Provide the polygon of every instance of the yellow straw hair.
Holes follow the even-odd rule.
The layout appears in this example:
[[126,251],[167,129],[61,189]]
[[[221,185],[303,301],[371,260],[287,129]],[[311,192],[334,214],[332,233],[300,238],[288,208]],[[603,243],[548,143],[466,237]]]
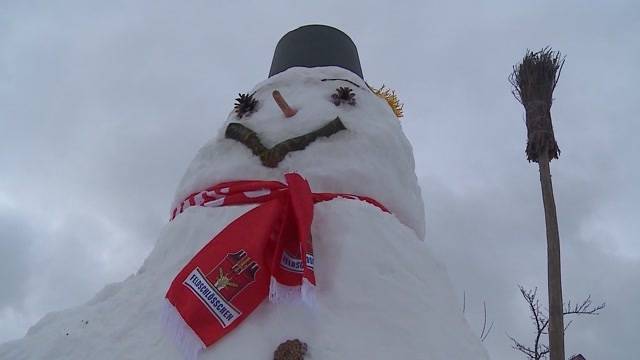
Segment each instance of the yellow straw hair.
[[403,109],[404,103],[403,105],[400,101],[394,90],[389,89],[385,87],[384,83],[379,89],[374,88],[367,84],[367,85],[372,92],[379,97],[385,100],[391,108],[394,113],[396,117],[401,118],[404,116]]

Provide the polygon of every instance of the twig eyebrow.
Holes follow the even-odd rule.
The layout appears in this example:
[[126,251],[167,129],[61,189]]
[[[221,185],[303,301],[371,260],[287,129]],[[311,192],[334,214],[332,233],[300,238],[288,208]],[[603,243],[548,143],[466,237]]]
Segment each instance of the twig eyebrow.
[[352,81],[347,79],[333,78],[329,78],[325,79],[321,79],[321,81],[344,81],[349,83],[359,88],[361,88],[362,87],[358,84]]

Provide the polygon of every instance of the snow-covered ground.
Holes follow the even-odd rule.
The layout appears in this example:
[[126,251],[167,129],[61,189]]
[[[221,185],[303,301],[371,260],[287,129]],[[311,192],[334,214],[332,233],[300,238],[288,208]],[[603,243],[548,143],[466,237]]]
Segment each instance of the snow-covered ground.
[[[339,116],[347,129],[328,138],[319,139],[304,150],[290,153],[276,168],[266,168],[240,143],[224,138],[224,129],[201,149],[187,171],[177,191],[175,205],[191,193],[227,180],[269,179],[282,180],[285,172],[296,171],[309,180],[312,191],[350,193],[372,197],[387,207],[391,214],[358,200],[337,199],[316,204],[312,228],[317,286],[317,305],[312,309],[303,306],[263,303],[236,329],[202,354],[201,359],[268,359],[279,343],[297,337],[309,345],[310,359],[323,360],[366,359],[464,360],[489,358],[479,340],[470,330],[457,305],[445,269],[429,252],[429,241],[424,241],[424,210],[415,174],[411,148],[397,120],[385,102],[371,93],[360,78],[339,67],[307,69],[292,68],[267,80],[254,89],[259,105],[256,113],[240,120],[231,112],[227,122],[241,122],[258,133],[267,147],[284,140],[314,130]],[[230,206],[217,208],[191,207],[165,227],[154,249],[138,272],[121,283],[109,285],[83,306],[47,315],[29,330],[25,338],[0,345],[0,359],[180,359],[180,354],[163,333],[161,314],[165,293],[174,276],[197,251],[229,223],[248,210],[252,206]],[[357,105],[333,105],[331,95],[338,86],[350,86],[356,95]],[[286,119],[270,97],[276,88],[299,113]]]

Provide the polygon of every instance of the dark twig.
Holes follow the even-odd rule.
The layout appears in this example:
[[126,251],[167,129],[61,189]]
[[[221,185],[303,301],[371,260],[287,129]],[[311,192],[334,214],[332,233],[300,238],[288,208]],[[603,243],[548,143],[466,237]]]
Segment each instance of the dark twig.
[[463,294],[463,300],[462,313],[465,314],[466,308],[466,291],[464,291]]
[[491,332],[495,323],[492,321],[488,329],[486,328],[487,320],[487,314],[486,303],[487,302],[483,301],[483,311],[484,309],[483,325],[480,337],[482,343],[483,342],[484,342]]
[[[491,321],[491,323],[487,328],[487,308],[486,303],[487,302],[483,301],[483,322],[481,332],[479,337],[482,342],[483,342],[487,339],[491,332],[494,326],[494,321]],[[462,311],[463,315],[465,314],[467,306],[466,295],[466,291],[463,291],[463,298]]]
[[264,166],[273,168],[277,166],[284,158],[290,152],[303,150],[310,144],[320,137],[328,137],[338,132],[347,129],[338,117],[321,128],[306,134],[283,141],[279,143],[270,149],[268,149],[263,145],[258,136],[254,131],[239,123],[233,123],[229,124],[225,132],[225,137],[240,142],[252,151],[252,153],[260,158],[261,162]]
[[225,132],[225,137],[240,142],[250,149],[255,156],[261,157],[268,149],[263,145],[258,136],[254,131],[250,129],[239,123],[230,123],[227,128]]
[[598,315],[600,310],[604,309],[606,307],[606,303],[600,304],[592,308],[591,295],[589,295],[581,304],[575,304],[572,308],[570,300],[567,304],[564,311],[564,315],[575,314]]
[[361,88],[361,86],[356,83],[352,81],[347,79],[333,78],[329,78],[325,79],[320,80],[324,82],[327,81],[344,81],[349,83],[359,88]]

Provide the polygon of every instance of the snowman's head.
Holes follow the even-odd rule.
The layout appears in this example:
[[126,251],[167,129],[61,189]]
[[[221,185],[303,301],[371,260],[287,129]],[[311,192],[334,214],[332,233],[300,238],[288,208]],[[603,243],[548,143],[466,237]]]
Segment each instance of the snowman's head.
[[237,180],[284,180],[284,173],[297,172],[309,181],[312,191],[356,194],[374,198],[385,206],[403,223],[411,228],[422,238],[424,234],[424,207],[414,171],[414,162],[411,146],[402,131],[400,122],[387,102],[372,92],[362,78],[358,60],[356,69],[351,65],[300,67],[295,60],[291,66],[272,67],[272,76],[255,87],[236,103],[216,137],[202,147],[185,174],[176,195],[175,204],[191,194],[221,182]]

